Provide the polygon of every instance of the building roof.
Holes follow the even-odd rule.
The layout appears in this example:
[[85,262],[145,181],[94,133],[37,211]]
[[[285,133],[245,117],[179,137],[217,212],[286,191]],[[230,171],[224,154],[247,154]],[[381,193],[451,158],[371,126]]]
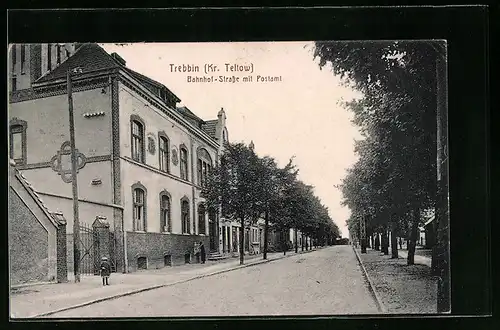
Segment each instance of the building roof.
[[[125,66],[125,61],[115,54],[113,55],[108,54],[102,47],[94,43],[87,43],[80,46],[75,53],[53,70],[38,79],[35,84],[41,84],[49,82],[53,80],[62,79],[66,79],[68,69],[80,68],[82,73],[88,73],[102,70],[119,69],[124,71],[138,81],[142,86],[151,91],[156,88],[165,89],[170,96],[177,102],[182,101],[164,85]],[[213,120],[205,121],[197,116],[190,110],[186,106],[176,108],[177,112],[191,123],[196,122],[196,126],[206,133],[216,141],[215,129],[218,120]]]
[[110,56],[105,50],[96,44],[88,43],[90,44],[84,44],[76,50],[74,54],[54,69],[41,77],[36,82],[37,84],[47,82],[52,80],[66,78],[68,69],[81,68],[85,72],[90,72],[100,70],[116,68],[120,67],[117,61]]
[[135,78],[147,88],[147,84],[153,85],[159,88],[164,88],[178,103],[180,99],[164,85],[125,66],[123,62],[109,54],[100,46],[94,43],[87,43],[78,48],[73,55],[54,69],[38,79],[35,84],[38,84],[48,82],[52,80],[66,78],[68,69],[80,68],[83,73],[109,69],[119,68],[124,70]]
[[185,106],[180,106],[182,107],[177,107],[177,111],[184,116],[189,117],[187,118],[193,119],[199,122],[203,122],[203,120],[197,116],[190,110]]
[[202,130],[203,130],[211,137],[215,139],[217,138],[216,135],[216,127],[218,120],[207,120],[209,121],[205,121],[202,125]]
[[66,223],[66,220],[61,212],[52,212],[49,210],[33,187],[20,171],[15,167],[15,163],[11,158],[10,162],[10,166],[15,178],[17,178],[23,187],[29,194],[33,199],[36,204],[40,207],[43,212],[56,227],[61,224]]

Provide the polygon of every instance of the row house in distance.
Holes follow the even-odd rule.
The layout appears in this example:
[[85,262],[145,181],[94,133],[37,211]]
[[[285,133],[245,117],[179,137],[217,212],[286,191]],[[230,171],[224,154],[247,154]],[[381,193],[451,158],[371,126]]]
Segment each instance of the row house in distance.
[[[221,109],[216,120],[203,121],[187,108],[177,106],[181,100],[164,85],[128,68],[125,61],[116,53],[110,54],[96,44],[14,45],[10,51],[9,137],[11,158],[15,160],[17,167],[34,186],[50,208],[62,212],[67,220],[67,231],[71,235],[73,227],[72,192],[70,162],[67,73],[71,72],[76,145],[78,162],[79,221],[90,225],[97,216],[105,218],[114,234],[115,252],[111,258],[117,271],[133,271],[139,268],[152,268],[184,262],[187,253],[192,253],[195,242],[203,241],[210,251],[221,251],[222,239],[217,212],[207,209],[200,194],[206,175],[217,162],[228,137],[225,112]],[[68,269],[72,268],[72,242],[68,247]]]

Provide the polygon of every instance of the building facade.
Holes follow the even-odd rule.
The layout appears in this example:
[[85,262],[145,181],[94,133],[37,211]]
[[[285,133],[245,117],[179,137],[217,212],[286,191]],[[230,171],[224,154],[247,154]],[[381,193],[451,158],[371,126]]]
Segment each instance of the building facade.
[[[96,217],[105,218],[114,234],[115,254],[112,261],[117,271],[132,271],[142,268],[156,268],[190,261],[195,243],[203,241],[208,251],[224,251],[224,242],[230,242],[232,230],[222,229],[216,211],[207,209],[200,194],[205,179],[211,168],[216,165],[228,137],[225,112],[221,108],[216,119],[206,121],[199,118],[187,108],[178,106],[180,99],[165,86],[128,68],[125,61],[117,54],[109,54],[96,44],[55,46],[60,55],[51,53],[52,45],[15,45],[11,50],[9,117],[10,157],[15,160],[17,169],[34,185],[49,207],[64,214],[67,221],[68,242],[72,241],[73,219],[67,80],[68,72],[71,78],[78,174],[79,220],[90,226]],[[72,249],[68,248],[68,267],[73,264]]]

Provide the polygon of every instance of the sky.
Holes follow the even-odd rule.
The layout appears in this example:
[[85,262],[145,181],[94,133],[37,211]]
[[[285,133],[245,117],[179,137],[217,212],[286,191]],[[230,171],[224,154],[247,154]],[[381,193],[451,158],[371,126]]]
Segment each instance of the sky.
[[[249,143],[253,140],[258,156],[271,156],[283,167],[292,156],[299,170],[299,180],[314,186],[314,192],[328,208],[331,217],[340,229],[343,237],[349,236],[345,222],[350,215],[349,208],[341,206],[342,194],[336,187],[357,159],[354,149],[354,140],[361,138],[359,131],[351,122],[352,114],[340,105],[338,101],[355,99],[361,95],[346,87],[341,86],[340,79],[333,74],[329,67],[320,70],[317,60],[313,60],[314,42],[253,42],[249,43],[168,43],[100,44],[109,53],[117,52],[125,61],[128,67],[164,84],[181,99],[180,105],[184,105],[204,120],[216,119],[218,111],[223,107],[227,117],[226,124],[230,141]],[[220,76],[239,77],[238,82],[188,82],[188,77],[213,76],[216,80]],[[244,65],[254,72],[226,71],[232,65]],[[182,65],[200,68],[198,72],[183,72]],[[276,81],[257,81],[258,77],[281,77]],[[205,73],[204,68],[214,64],[219,71]],[[252,82],[243,82],[243,78],[252,75]]]

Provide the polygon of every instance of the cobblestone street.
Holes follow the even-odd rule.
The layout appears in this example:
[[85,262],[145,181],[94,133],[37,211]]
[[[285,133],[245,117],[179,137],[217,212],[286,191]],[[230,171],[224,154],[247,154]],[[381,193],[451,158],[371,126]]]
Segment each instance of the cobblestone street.
[[371,295],[351,246],[335,246],[306,254],[296,255],[288,258],[203,278],[180,284],[115,299],[52,315],[51,318],[86,317],[153,317],[186,316],[227,316],[250,315],[301,315],[370,314],[378,313],[374,299]]

